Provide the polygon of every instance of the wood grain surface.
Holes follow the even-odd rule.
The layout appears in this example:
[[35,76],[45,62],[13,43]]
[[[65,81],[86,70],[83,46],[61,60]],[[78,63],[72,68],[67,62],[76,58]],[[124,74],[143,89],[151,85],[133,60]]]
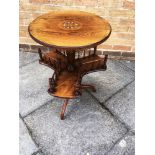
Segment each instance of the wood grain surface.
[[30,23],[29,27],[28,28],[30,36],[37,42],[43,45],[58,48],[58,47],[63,48],[70,49],[68,48],[87,47],[92,47],[101,43],[105,41],[110,35],[111,31],[111,27],[109,23],[104,19],[94,14],[81,11],[54,11],[56,12],[51,12],[40,16]]
[[73,72],[69,72],[65,70],[66,71],[62,71],[57,81],[56,82],[56,89],[55,87],[56,91],[53,93],[50,94],[57,97],[66,98],[73,98],[77,97],[75,95],[75,86],[74,86],[76,82],[78,77],[77,74],[78,73]]

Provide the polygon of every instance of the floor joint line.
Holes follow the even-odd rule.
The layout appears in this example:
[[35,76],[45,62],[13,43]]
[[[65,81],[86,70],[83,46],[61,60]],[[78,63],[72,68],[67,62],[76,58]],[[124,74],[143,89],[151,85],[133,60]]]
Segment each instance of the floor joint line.
[[[135,81],[135,79],[133,80],[124,86],[114,93],[103,102],[99,102],[102,104],[106,103],[106,102],[112,98],[114,96],[120,92],[129,85]],[[95,96],[95,98],[96,98],[96,97]]]
[[38,59],[34,60],[21,66],[18,68],[21,69],[26,66],[30,64],[38,61]]
[[124,140],[122,139],[126,137],[125,136],[129,135],[130,131],[128,131],[123,135],[117,140],[116,140],[110,148],[104,155],[107,155],[115,146],[117,144],[122,140]]
[[51,103],[49,102],[51,102],[55,99],[50,99],[52,100],[49,100],[44,104],[38,107],[32,111],[23,116],[22,116],[24,120],[27,116],[28,116],[32,114],[36,111],[49,104]]
[[128,131],[132,131],[131,127],[124,122],[125,121],[120,120],[120,118],[112,112],[111,111],[105,104],[108,100],[109,100],[114,96],[120,92],[129,85],[133,82],[134,82],[134,80],[132,81],[127,84],[122,88],[117,91],[117,92],[113,94],[107,99],[103,102],[100,102],[91,92],[87,90],[87,91],[97,102],[97,104],[98,102],[100,106],[110,113],[110,115],[120,122],[127,130]]
[[38,150],[37,151],[41,150],[41,147],[40,149],[39,145],[35,140],[32,135],[32,132],[28,125],[26,123],[24,119],[19,112],[19,116],[23,122],[27,130],[29,135],[36,146]]
[[134,72],[135,72],[135,70],[125,65],[124,63],[120,62],[118,62],[129,69]]

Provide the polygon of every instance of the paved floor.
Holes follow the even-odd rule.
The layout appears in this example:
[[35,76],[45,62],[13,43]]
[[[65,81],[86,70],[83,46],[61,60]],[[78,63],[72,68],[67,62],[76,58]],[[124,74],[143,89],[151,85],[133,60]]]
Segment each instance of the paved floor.
[[53,71],[50,69],[38,63],[38,55],[34,53],[26,53],[20,52],[20,106],[19,104],[20,112],[19,118],[20,128],[20,155],[134,155],[135,151],[134,142],[135,144],[134,109],[134,85],[134,61],[116,61],[108,60],[108,69],[104,72],[102,71],[89,74],[84,77],[83,82],[88,83],[95,83],[97,90],[96,94],[89,91],[84,91],[82,97],[71,101],[67,108],[66,117],[63,121],[59,119],[60,108],[63,102],[59,99],[51,96],[47,94],[48,82],[48,78],[52,76]]

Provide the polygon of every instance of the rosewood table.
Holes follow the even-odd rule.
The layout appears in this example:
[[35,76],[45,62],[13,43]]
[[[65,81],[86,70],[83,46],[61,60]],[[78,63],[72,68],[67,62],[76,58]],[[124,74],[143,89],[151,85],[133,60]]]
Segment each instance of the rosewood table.
[[95,92],[96,90],[94,86],[82,83],[82,77],[86,74],[96,71],[101,70],[105,71],[107,67],[106,64],[108,55],[97,55],[97,46],[107,40],[110,35],[111,31],[111,27],[109,23],[104,19],[94,14],[80,11],[55,11],[40,16],[30,23],[28,30],[31,37],[38,43],[48,47],[52,47],[53,50],[46,52],[42,52],[39,47],[38,51],[40,58],[39,63],[45,65],[54,70],[54,72],[51,78],[49,78],[49,85],[48,92],[50,95],[58,97],[64,99],[64,103],[61,110],[60,117],[62,119],[64,119],[64,115],[69,99],[75,98],[82,94],[82,89],[88,88]]

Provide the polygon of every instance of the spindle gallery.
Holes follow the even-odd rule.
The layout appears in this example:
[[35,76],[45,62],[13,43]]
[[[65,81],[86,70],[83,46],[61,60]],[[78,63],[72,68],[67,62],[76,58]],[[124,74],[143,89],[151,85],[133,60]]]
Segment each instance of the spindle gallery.
[[107,68],[106,62],[107,64],[108,55],[97,55],[97,46],[102,43],[108,39],[111,33],[111,27],[109,23],[104,19],[94,14],[80,11],[55,11],[40,16],[30,23],[28,30],[31,37],[38,43],[44,46],[50,47],[54,49],[49,52],[42,52],[40,48],[38,51],[40,58],[39,63],[48,67],[54,70],[53,76],[49,78],[49,84],[48,93],[53,96],[59,97],[65,100],[61,110],[60,117],[62,119],[64,119],[64,115],[69,99],[72,99],[82,95],[82,89],[89,89],[96,93],[95,87],[96,86],[82,83],[82,79],[84,75],[101,70],[105,71]]

